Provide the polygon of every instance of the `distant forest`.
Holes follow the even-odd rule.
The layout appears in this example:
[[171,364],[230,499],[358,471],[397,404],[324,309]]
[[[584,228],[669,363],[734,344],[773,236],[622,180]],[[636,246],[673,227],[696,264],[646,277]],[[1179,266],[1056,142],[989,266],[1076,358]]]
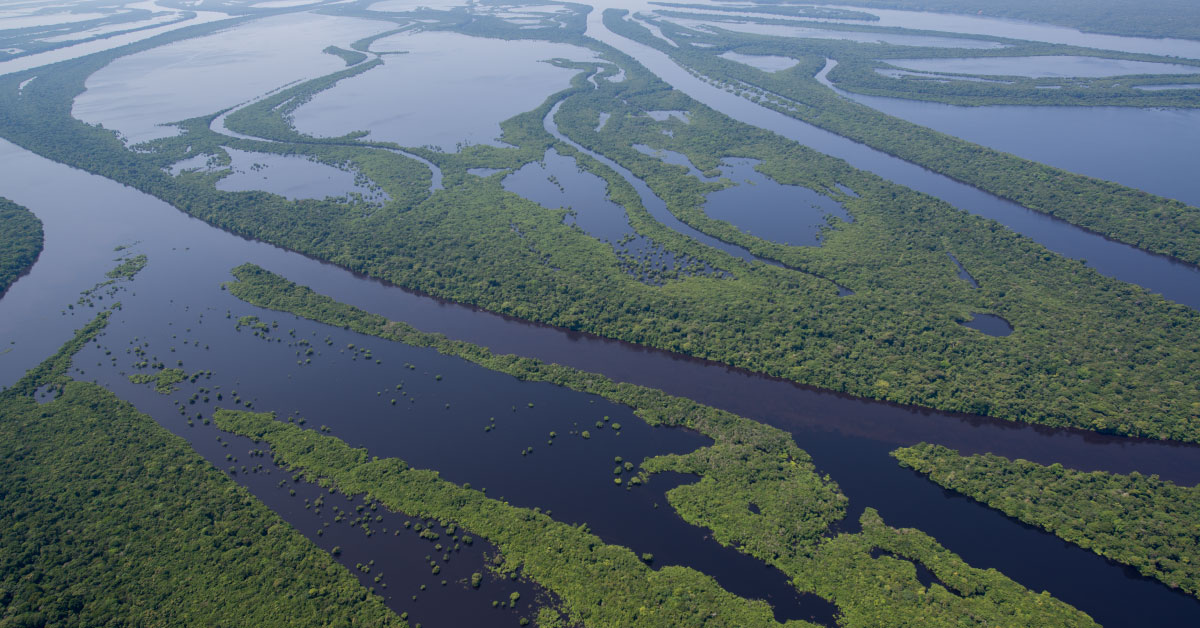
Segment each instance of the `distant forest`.
[[[1200,4],[1192,0],[1052,0],[883,0],[849,0],[843,4],[867,7],[972,14],[1044,22],[1077,28],[1083,31],[1131,36],[1191,38],[1200,38]],[[758,0],[766,5],[772,0]]]

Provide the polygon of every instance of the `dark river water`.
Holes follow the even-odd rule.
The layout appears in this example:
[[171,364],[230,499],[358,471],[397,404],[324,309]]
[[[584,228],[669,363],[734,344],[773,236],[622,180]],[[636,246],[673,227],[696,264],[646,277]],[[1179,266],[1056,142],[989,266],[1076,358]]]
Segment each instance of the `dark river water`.
[[[520,321],[396,288],[284,250],[221,232],[131,188],[42,159],[7,142],[0,142],[1,194],[32,209],[45,223],[46,247],[37,264],[0,301],[0,385],[8,385],[55,350],[95,313],[88,307],[66,308],[112,266],[118,244],[149,256],[151,264],[116,297],[123,303],[103,337],[78,355],[76,378],[100,382],[184,438],[219,468],[238,467],[233,477],[324,549],[342,548],[340,560],[398,610],[428,625],[487,625],[505,613],[530,613],[528,602],[544,594],[528,584],[490,579],[477,592],[462,583],[488,559],[485,542],[443,554],[402,526],[407,517],[301,483],[248,451],[257,447],[203,423],[216,406],[230,407],[235,397],[255,409],[303,419],[377,455],[396,456],[519,506],[547,509],[561,522],[585,522],[602,539],[655,555],[654,565],[693,565],[736,594],[769,600],[780,619],[804,617],[830,624],[833,608],[819,598],[796,594],[782,573],[714,542],[704,530],[682,522],[662,495],[687,477],[661,476],[633,490],[614,483],[616,457],[636,463],[645,457],[700,448],[708,439],[683,430],[648,428],[624,406],[562,388],[522,381],[426,350],[384,341],[246,305],[219,288],[233,266],[249,261],[360,308],[494,349],[569,365],[689,397],[787,430],[851,499],[845,529],[853,530],[863,507],[873,507],[892,526],[920,528],[976,567],[994,567],[1035,591],[1046,590],[1107,626],[1181,626],[1200,626],[1200,602],[942,488],[895,464],[888,451],[926,440],[971,453],[988,452],[1088,470],[1154,473],[1184,484],[1200,483],[1200,447],[1037,427],[861,400],[643,347]],[[1110,242],[1037,214],[1027,224],[1013,219],[1031,212],[834,136],[785,122],[741,99],[715,102],[690,83],[680,88],[725,112],[788,133],[817,148],[985,215],[991,211],[1048,242],[1077,253],[1106,275],[1108,253],[1125,250],[1111,262],[1123,277],[1193,306],[1200,304],[1195,270]],[[213,373],[167,396],[128,381],[135,347],[173,367]],[[673,218],[629,172],[600,157],[633,183],[654,216],[671,227],[703,239]],[[687,74],[629,42],[615,42],[675,84]],[[354,521],[359,503],[371,515],[373,536],[334,518],[340,508]],[[244,314],[279,323],[263,338],[234,324]],[[496,611],[490,602],[521,591],[522,608]],[[303,505],[320,497],[326,502],[319,516]],[[430,574],[424,555],[441,564],[441,574]],[[375,560],[370,574],[354,567]],[[261,472],[240,472],[261,463]]]

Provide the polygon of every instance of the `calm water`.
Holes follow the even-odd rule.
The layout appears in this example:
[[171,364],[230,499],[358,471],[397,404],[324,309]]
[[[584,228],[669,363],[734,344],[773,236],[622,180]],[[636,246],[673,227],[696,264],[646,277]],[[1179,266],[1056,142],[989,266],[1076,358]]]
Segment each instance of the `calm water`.
[[337,168],[301,157],[243,151],[227,148],[231,158],[231,174],[221,179],[217,184],[218,189],[229,191],[260,190],[280,195],[290,199],[320,199],[353,195],[373,204],[380,204],[388,198],[385,193],[376,189],[371,181],[356,174],[353,170]]
[[631,265],[645,263],[667,270],[711,274],[718,271],[706,264],[697,269],[686,269],[691,258],[668,249],[634,230],[623,207],[608,198],[608,183],[598,176],[582,170],[574,158],[564,156],[552,149],[547,152],[542,161],[528,164],[503,179],[505,189],[547,208],[567,209],[563,222],[577,227],[585,233],[610,245],[620,260],[627,263],[625,270],[651,283],[662,283]]
[[336,87],[319,93],[293,113],[297,130],[315,136],[340,136],[359,130],[370,130],[368,139],[395,142],[404,146],[433,146],[452,152],[461,144],[496,144],[501,131],[498,123],[517,114],[536,108],[550,95],[568,86],[576,71],[557,67],[542,61],[557,57],[583,61],[595,57],[591,51],[570,45],[523,41],[508,42],[443,32],[394,35],[374,42],[371,51],[400,53],[383,56],[384,65],[340,82]]
[[1013,331],[1013,328],[1006,319],[997,315],[981,313],[972,313],[972,319],[961,323],[964,326],[981,332],[990,336],[1001,337],[1010,335]]
[[948,253],[949,258],[954,265],[956,269],[957,276],[968,283],[973,288],[979,288],[979,284],[975,278],[968,272],[957,258],[952,254]]
[[560,155],[552,148],[540,162],[530,163],[504,178],[503,184],[506,190],[516,193],[546,208],[562,208],[571,211],[563,222],[579,226],[585,233],[613,244],[628,235],[635,234],[627,219],[624,208],[607,198],[607,183],[596,175],[583,171],[573,158]]
[[177,21],[161,26],[74,44],[45,52],[28,55],[0,63],[0,75],[22,71],[115,48],[119,46],[137,42],[171,31],[217,21],[230,20],[229,16],[223,13],[206,11],[191,11],[194,17]]
[[820,245],[823,229],[831,224],[831,219],[853,222],[851,215],[842,208],[841,204],[829,197],[804,187],[780,184],[755,169],[756,159],[727,159],[722,161],[721,174],[738,185],[708,194],[703,211],[711,217],[729,222],[744,231],[770,241],[799,246]]
[[[256,98],[231,109],[215,117],[209,126],[213,132],[237,138],[258,141],[271,141],[233,131],[226,127],[225,122],[227,117],[236,111],[251,104],[260,99]],[[376,147],[375,150],[385,150],[422,163],[430,170],[431,178],[430,191],[444,189],[442,182],[443,174],[438,166],[427,159],[412,153],[393,148]],[[204,162],[196,161],[197,166],[205,165]],[[279,173],[278,176],[287,177],[288,173]]]
[[1054,107],[1008,106],[967,107],[855,94],[839,91],[842,95],[885,113],[985,146],[1074,172],[1119,183],[1196,206],[1200,204],[1200,183],[1194,175],[1196,164],[1200,163],[1200,109],[1154,109],[1119,107]]
[[[190,441],[219,468],[230,451],[246,462],[244,440],[222,448],[212,427],[188,427],[183,417],[210,412],[214,402],[187,404],[188,396],[199,386],[237,392],[257,409],[304,415],[312,426],[325,424],[346,441],[440,470],[447,479],[485,487],[515,504],[550,508],[560,521],[585,521],[603,538],[656,554],[656,564],[693,564],[736,592],[770,598],[781,617],[827,616],[829,606],[791,591],[782,575],[707,539],[704,531],[685,524],[666,505],[661,493],[680,479],[661,477],[639,490],[627,491],[612,484],[614,455],[634,462],[649,454],[693,449],[706,441],[684,431],[647,428],[618,405],[548,385],[525,383],[423,350],[373,339],[241,304],[217,287],[234,265],[250,260],[348,303],[457,338],[597,372],[700,400],[787,429],[850,497],[851,523],[865,506],[876,507],[891,525],[919,527],[977,567],[994,567],[1034,590],[1046,589],[1109,626],[1141,626],[1152,608],[1157,625],[1200,624],[1200,603],[945,490],[895,464],[888,450],[928,439],[970,453],[985,451],[1087,469],[1153,472],[1184,483],[1200,483],[1200,448],[1038,428],[864,401],[627,344],[517,321],[399,290],[267,245],[244,240],[209,227],[129,188],[46,161],[7,143],[0,143],[0,162],[9,174],[0,193],[33,209],[46,224],[47,247],[37,265],[0,302],[0,340],[14,350],[0,357],[0,383],[8,383],[55,350],[92,312],[64,313],[62,308],[112,266],[113,246],[138,242],[134,251],[148,253],[152,262],[120,298],[125,304],[101,342],[119,358],[114,368],[100,349],[90,348],[77,361],[83,379],[96,378]],[[239,474],[238,478],[323,547],[342,544],[348,565],[381,553],[399,557],[385,570],[401,576],[388,586],[395,608],[407,608],[411,588],[424,580],[404,573],[429,546],[381,546],[315,533],[316,516],[293,504],[316,493],[302,488],[294,498],[276,488],[277,475]],[[211,369],[215,375],[168,397],[129,383],[118,371],[128,368],[130,342],[149,343],[148,352],[188,370]],[[425,621],[479,624],[489,618],[490,600],[507,594],[498,582],[482,595],[450,585],[441,603],[424,605]],[[687,232],[630,172],[597,155],[633,184],[656,219]],[[252,313],[280,324],[269,342],[232,327],[238,316]],[[466,575],[479,560],[465,555],[448,563]],[[363,536],[343,523],[329,526]],[[545,122],[554,133],[554,108]],[[570,432],[589,428],[591,439]]]
[[964,74],[1019,76],[1034,78],[1053,77],[1103,77],[1123,75],[1162,74],[1200,74],[1200,67],[1186,65],[1076,56],[1051,56],[915,59],[886,59],[887,63],[910,70]]
[[[404,528],[404,522],[428,525],[428,521],[394,512],[355,496],[332,493],[313,484],[292,481],[292,473],[274,466],[269,449],[264,444],[207,428],[200,428],[201,434],[191,434],[190,445],[222,470],[231,465],[224,455],[234,455],[239,472],[234,479],[324,551],[339,551],[337,558],[365,587],[372,588],[397,612],[409,612],[410,623],[423,622],[427,625],[483,625],[513,622],[536,615],[536,601],[548,599],[548,593],[531,583],[494,576],[487,568],[496,549],[477,536],[471,545],[461,544],[457,551],[446,529],[439,525],[430,525],[441,537],[437,540],[420,539],[414,527]],[[138,409],[161,417],[176,414],[167,398],[115,380],[112,386],[125,399],[137,399]],[[494,608],[491,600],[507,600],[513,591],[522,595],[516,609]],[[368,537],[363,529],[353,524],[362,504],[373,534]],[[485,575],[479,590],[469,587],[471,574],[477,572]],[[440,574],[433,575],[426,556],[432,557],[440,566]],[[261,463],[265,468],[254,472],[239,471],[242,464],[251,467]],[[369,573],[361,571],[356,565],[372,563]],[[253,450],[265,450],[263,457],[249,455]],[[339,512],[346,514],[340,522],[335,519]],[[435,543],[443,544],[443,551],[436,550]]]
[[[82,285],[100,281],[118,244],[139,242],[131,252],[145,252],[152,261],[120,298],[124,306],[113,318],[100,344],[79,355],[77,379],[98,380],[192,443],[215,440],[216,430],[201,423],[217,407],[232,407],[236,395],[257,410],[306,418],[310,427],[329,425],[333,434],[376,455],[401,457],[418,468],[436,468],[447,480],[479,487],[518,506],[539,507],[566,522],[585,522],[601,539],[653,554],[658,565],[683,564],[704,571],[733,593],[770,600],[781,619],[829,615],[826,602],[796,593],[782,574],[735,550],[717,545],[706,531],[683,522],[666,503],[662,494],[680,479],[662,478],[637,491],[614,485],[614,457],[637,463],[649,456],[690,451],[711,442],[689,431],[649,428],[626,407],[548,384],[523,382],[426,349],[391,343],[248,306],[219,288],[233,266],[248,260],[278,269],[279,262],[301,275],[306,267],[375,291],[383,286],[267,245],[240,239],[186,217],[154,199],[107,181],[15,151],[11,156],[29,182],[6,192],[34,209],[46,223],[48,240],[60,235],[65,248],[48,246],[36,269],[0,301],[0,337],[24,339],[2,358],[5,384],[38,359],[32,351],[63,340],[95,313],[86,307],[62,313],[80,290],[35,282],[48,271],[83,276]],[[149,387],[131,385],[123,375],[138,358],[124,351],[142,345],[148,356],[189,371],[212,370],[213,378],[180,385],[181,393],[165,398]],[[280,324],[269,341],[255,337],[250,328],[234,329],[238,318],[249,313]],[[22,295],[35,286],[52,302],[36,313],[20,306]],[[76,214],[80,199],[107,193],[105,204],[83,218]],[[93,278],[77,265],[89,250],[94,254]],[[60,194],[43,189],[52,181],[73,183]],[[224,450],[209,460],[225,469]],[[210,397],[189,405],[192,391]],[[393,288],[383,290],[416,299]]]
[[844,8],[868,13],[876,16],[880,19],[872,24],[879,26],[944,31],[955,33],[992,36],[1120,51],[1200,59],[1200,41],[1166,38],[1131,37],[1090,33],[1085,33],[1072,28],[1000,18],[845,6]]
[[[588,155],[612,169],[634,187],[644,207],[657,221],[674,230],[707,245],[717,248],[746,261],[761,261],[778,265],[777,262],[758,257],[741,247],[725,242],[701,232],[682,222],[668,210],[665,202],[660,198],[642,181],[631,172],[610,159],[585,148],[561,133],[553,120],[562,102],[555,104],[544,119],[544,127],[557,139]],[[646,112],[657,120],[662,121],[672,118],[687,120],[687,112],[665,111]]]
[[653,110],[651,111],[646,111],[645,114],[658,122],[662,122],[674,119],[685,124],[690,123],[690,112],[679,110]]
[[785,70],[795,66],[799,61],[790,57],[786,57],[770,55],[750,55],[733,52],[726,52],[719,55],[723,58],[742,63],[769,72],[775,72]]
[[[875,73],[891,78],[916,77],[933,80],[937,82],[946,83],[953,81],[961,81],[1000,84],[1012,84],[1014,81],[1008,81],[953,75],[949,75],[930,73],[921,73],[904,70],[884,68],[875,68]],[[1038,87],[1052,87],[1056,88],[1060,86],[1035,86]]]
[[[704,181],[717,181],[724,177],[736,185],[729,188],[708,194],[703,210],[710,217],[728,222],[741,229],[762,238],[780,243],[798,245],[819,245],[823,228],[829,224],[828,217],[835,217],[849,223],[854,219],[833,199],[809,189],[797,186],[782,185],[755,170],[756,160],[746,159],[727,159],[722,162],[719,173],[712,177],[705,176],[684,154],[664,149],[656,149],[644,144],[634,144],[633,148],[644,154],[687,169],[690,174]],[[839,285],[844,297],[852,293]]]
[[681,166],[687,169],[690,174],[702,180],[709,181],[714,181],[719,180],[720,176],[709,177],[705,176],[684,154],[664,149],[656,149],[644,144],[634,144],[632,147],[643,154],[654,157],[670,164]]
[[375,21],[317,15],[305,13],[266,18],[202,37],[188,39],[119,58],[87,79],[85,92],[76,98],[72,113],[81,120],[121,132],[131,144],[177,134],[177,129],[160,125],[208,114],[242,103],[269,90],[302,79],[315,78],[344,68],[344,61],[321,50],[332,43],[347,47],[350,42],[387,29],[387,24]]
[[1134,86],[1134,89],[1138,89],[1148,91],[1158,91],[1180,89],[1200,89],[1200,84],[1170,84],[1166,85],[1142,85]]
[[731,31],[781,37],[843,40],[861,43],[884,43],[904,46],[975,49],[994,49],[1004,47],[999,42],[962,38],[916,35],[897,33],[837,30],[800,26],[746,22],[709,21],[678,18],[669,18],[669,21],[688,28],[703,28],[707,25]]

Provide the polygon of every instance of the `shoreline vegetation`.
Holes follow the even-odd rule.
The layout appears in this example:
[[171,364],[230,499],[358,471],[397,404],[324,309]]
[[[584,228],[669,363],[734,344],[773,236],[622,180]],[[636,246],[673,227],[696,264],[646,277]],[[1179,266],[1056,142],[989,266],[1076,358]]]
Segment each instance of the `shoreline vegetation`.
[[0,299],[4,296],[11,285],[31,270],[43,248],[44,238],[42,222],[28,209],[6,199],[0,197]]
[[[284,311],[326,324],[419,347],[428,347],[528,381],[548,382],[631,406],[635,415],[653,426],[690,428],[714,440],[714,444],[683,455],[666,455],[645,460],[637,477],[643,484],[657,472],[678,472],[698,476],[698,481],[668,490],[668,501],[687,522],[710,529],[717,541],[783,570],[801,593],[814,593],[837,604],[844,625],[902,625],[921,620],[925,626],[953,625],[963,614],[1028,625],[1094,625],[1087,616],[1043,593],[1038,596],[994,570],[974,569],[919,530],[887,527],[876,512],[868,507],[859,521],[860,531],[831,535],[830,526],[845,517],[845,497],[830,478],[818,476],[809,456],[796,446],[787,432],[650,388],[615,382],[601,375],[512,355],[496,355],[484,347],[420,331],[328,298],[251,264],[233,270],[237,280],[224,285],[232,295],[258,307]],[[219,428],[268,442],[279,462],[342,486],[344,491],[364,492],[406,513],[422,504],[460,503],[468,499],[459,493],[465,490],[436,478],[436,473],[411,471],[400,460],[370,460],[364,450],[353,450],[338,439],[275,420],[271,415],[222,412],[216,418]],[[523,573],[562,598],[572,620],[599,626],[583,593],[551,580],[557,573],[540,564],[524,565],[520,555],[535,560],[537,547],[518,545],[519,551],[505,549],[508,543],[525,543],[513,532],[479,526],[496,526],[500,515],[469,520],[458,518],[462,526],[497,544],[507,559],[522,565]],[[404,473],[429,473],[424,482],[458,497],[411,497],[417,489],[406,484]],[[937,574],[939,581],[927,588],[917,579],[917,563]],[[636,622],[639,615],[620,615],[621,621]]]
[[[607,9],[604,23],[611,31],[664,53],[703,80],[739,93],[763,106],[931,170],[1036,211],[1051,215],[1109,238],[1195,265],[1200,263],[1200,209],[1115,183],[1084,176],[978,145],[888,115],[840,96],[814,79],[831,55],[838,60],[865,62],[848,44],[752,35],[723,30],[698,38],[677,37],[690,43],[673,48],[641,25],[621,18],[620,10]],[[782,72],[767,72],[717,56],[728,49],[747,54],[788,56],[799,60],[797,66]],[[864,70],[840,62],[830,75],[862,76]],[[946,49],[926,49],[925,55],[947,56]],[[663,23],[664,33],[683,33],[679,27]],[[692,40],[713,46],[709,49],[692,46]],[[1198,102],[1197,94],[1186,94],[1187,102]],[[1047,104],[1035,102],[1016,101],[1012,104]],[[1061,90],[1033,90],[1037,92],[1057,92]]]
[[940,486],[962,494],[1024,522],[1116,562],[1128,565],[1168,586],[1200,599],[1200,567],[1195,560],[1200,554],[1197,532],[1200,527],[1200,487],[1180,486],[1153,475],[1086,472],[1065,468],[1061,464],[1041,465],[1021,459],[1011,460],[991,454],[966,456],[946,447],[924,443],[891,452],[901,465],[922,474]]
[[[0,518],[0,626],[94,626],[121,623],[172,626],[343,626],[400,627],[408,626],[341,566],[196,453],[189,445],[99,385],[72,380],[67,373],[74,354],[102,333],[111,312],[103,311],[55,354],[0,395],[0,474],[3,478]],[[41,404],[32,395],[47,386],[56,395]]]

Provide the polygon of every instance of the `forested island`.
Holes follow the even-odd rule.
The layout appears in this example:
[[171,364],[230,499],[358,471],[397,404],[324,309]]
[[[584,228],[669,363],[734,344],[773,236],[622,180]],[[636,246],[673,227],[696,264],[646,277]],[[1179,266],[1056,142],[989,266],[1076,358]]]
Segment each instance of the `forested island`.
[[[110,314],[104,311],[56,354],[0,395],[0,471],[5,479],[0,500],[0,622],[7,626],[86,626],[146,623],[174,625],[389,626],[407,625],[375,598],[366,596],[356,580],[249,494],[151,419],[98,385],[74,380],[67,374],[74,354],[102,333]],[[35,399],[36,394],[49,389],[52,400]]]
[[43,248],[43,234],[41,221],[29,210],[0,197],[0,297],[4,294],[16,279],[28,272]]
[[1152,475],[1081,472],[1057,464],[1046,466],[1023,460],[1010,460],[994,455],[961,456],[949,448],[923,444],[893,452],[900,464],[924,474],[943,487],[963,493],[1024,522],[1045,529],[1070,542],[1075,543],[1193,595],[1200,595],[1196,566],[1190,559],[1197,554],[1197,505],[1200,501],[1200,489],[1194,486],[1180,486]]

